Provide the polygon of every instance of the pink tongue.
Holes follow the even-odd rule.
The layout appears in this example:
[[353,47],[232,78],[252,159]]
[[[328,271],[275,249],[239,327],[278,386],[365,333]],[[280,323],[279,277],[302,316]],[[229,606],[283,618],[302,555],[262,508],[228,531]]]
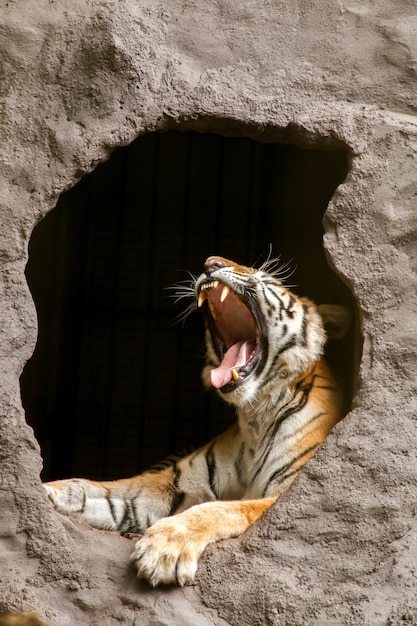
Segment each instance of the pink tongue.
[[234,344],[228,349],[219,367],[211,370],[211,382],[214,387],[220,388],[227,384],[232,378],[232,370],[241,367],[246,364],[254,347],[254,341],[242,341]]

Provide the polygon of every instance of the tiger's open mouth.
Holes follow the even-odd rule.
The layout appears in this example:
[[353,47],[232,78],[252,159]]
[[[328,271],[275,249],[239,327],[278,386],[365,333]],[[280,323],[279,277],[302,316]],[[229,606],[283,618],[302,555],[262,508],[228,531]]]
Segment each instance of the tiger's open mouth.
[[231,391],[244,382],[258,365],[262,355],[263,335],[260,328],[259,313],[256,306],[236,294],[231,287],[220,280],[208,280],[199,285],[197,295],[198,305],[204,316],[211,335],[213,346],[220,361],[219,366],[211,370],[211,382],[213,386],[226,393]]

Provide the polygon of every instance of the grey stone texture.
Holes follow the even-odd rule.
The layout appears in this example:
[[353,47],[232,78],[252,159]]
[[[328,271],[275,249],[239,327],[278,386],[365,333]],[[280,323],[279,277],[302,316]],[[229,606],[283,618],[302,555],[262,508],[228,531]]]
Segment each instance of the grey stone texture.
[[[151,0],[2,0],[0,4],[0,221],[0,381],[1,387],[0,416],[0,611],[35,610],[52,625],[252,626],[261,625],[417,624],[417,430],[416,426],[417,194],[417,9],[411,0],[310,0],[253,1]],[[331,264],[352,290],[358,305],[363,344],[352,411],[336,429],[293,487],[245,536],[209,547],[201,561],[195,586],[153,590],[138,582],[127,563],[131,545],[128,539],[87,528],[56,515],[49,504],[40,484],[41,456],[21,405],[18,376],[34,348],[37,334],[36,311],[24,277],[28,243],[34,225],[55,205],[59,195],[118,147],[149,131],[168,129],[211,131],[316,146],[346,145],[351,157],[350,173],[336,192],[326,212],[324,244]]]

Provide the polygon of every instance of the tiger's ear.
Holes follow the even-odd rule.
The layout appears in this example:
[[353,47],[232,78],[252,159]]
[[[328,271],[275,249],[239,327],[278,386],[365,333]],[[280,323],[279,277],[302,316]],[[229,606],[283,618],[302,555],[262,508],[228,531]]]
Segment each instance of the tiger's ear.
[[352,320],[350,312],[344,305],[323,304],[318,306],[318,311],[322,318],[327,337],[330,339],[340,339],[346,335],[351,325]]

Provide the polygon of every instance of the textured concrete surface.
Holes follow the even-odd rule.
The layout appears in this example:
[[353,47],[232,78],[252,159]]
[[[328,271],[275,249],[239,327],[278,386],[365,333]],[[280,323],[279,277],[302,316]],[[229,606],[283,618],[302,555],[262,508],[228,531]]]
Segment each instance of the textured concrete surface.
[[[0,178],[0,289],[0,462],[1,542],[0,611],[35,610],[53,625],[125,624],[176,625],[417,624],[417,548],[416,309],[417,121],[416,116],[417,14],[414,2],[331,1],[230,1],[176,0],[168,4],[154,1],[12,0],[2,3],[0,25]],[[146,131],[169,128],[206,130],[306,145],[346,145],[352,157],[348,179],[337,191],[327,211],[325,243],[329,260],[353,291],[359,306],[364,344],[353,411],[340,424],[289,494],[244,536],[209,548],[200,566],[197,585],[183,589],[151,590],[138,584],[126,563],[131,548],[127,539],[87,529],[56,516],[45,499],[38,477],[41,465],[39,449],[24,418],[19,393],[19,376],[36,343],[36,312],[24,278],[28,240],[35,223],[55,205],[58,196],[118,146]]]

